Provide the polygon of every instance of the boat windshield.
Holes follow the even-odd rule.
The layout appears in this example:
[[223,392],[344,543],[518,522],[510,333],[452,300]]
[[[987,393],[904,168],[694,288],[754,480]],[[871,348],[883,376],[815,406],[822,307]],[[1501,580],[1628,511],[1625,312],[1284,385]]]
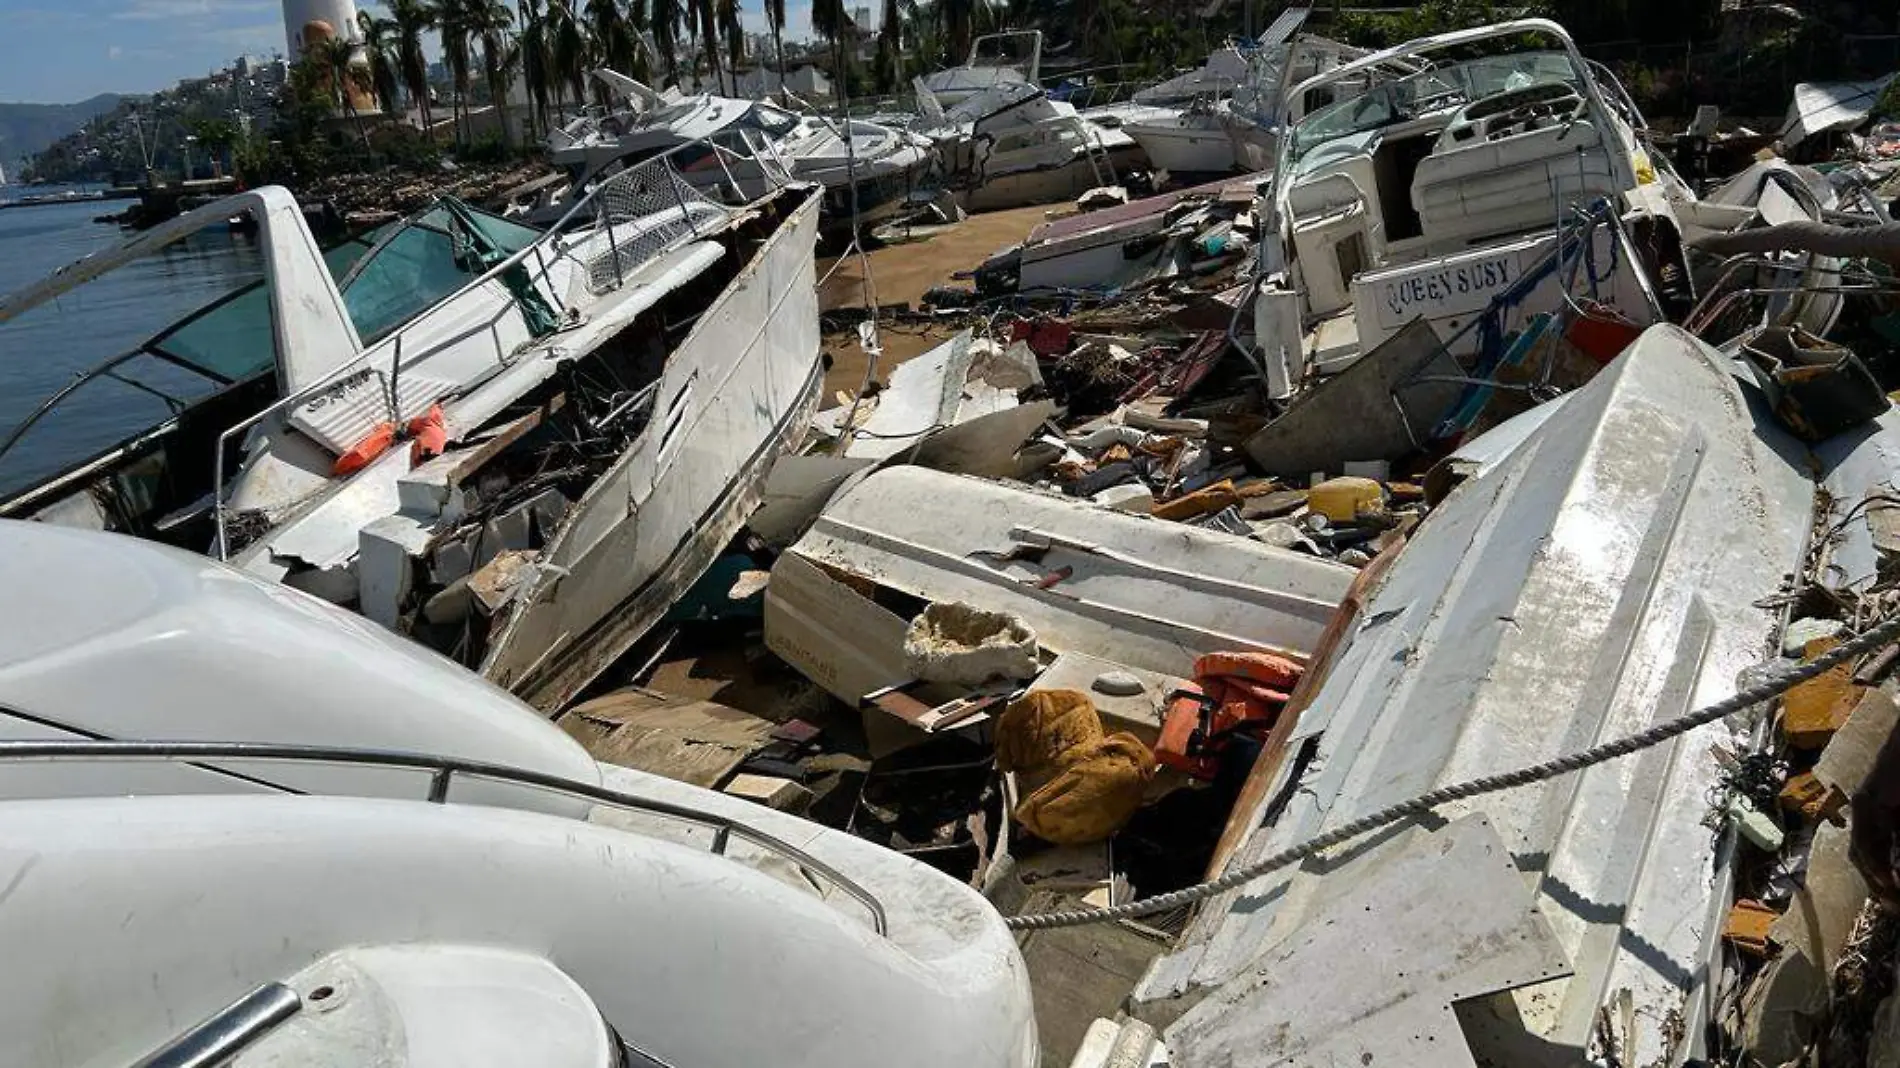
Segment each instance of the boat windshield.
[[[225,382],[241,381],[273,368],[275,349],[270,311],[271,295],[268,281],[261,280],[234,291],[176,323],[147,342],[142,350]],[[377,235],[369,234],[345,241],[323,253],[332,277],[342,278],[371,247]]]
[[1561,82],[1579,85],[1582,77],[1563,51],[1538,51],[1480,58],[1424,70],[1370,88],[1364,93],[1321,108],[1303,119],[1294,130],[1293,156],[1296,161],[1317,145],[1409,121],[1436,112],[1457,108],[1486,97],[1542,83]]
[[532,244],[539,232],[498,217],[465,209],[453,210],[444,202],[401,224],[396,233],[381,232],[375,252],[346,276],[341,286],[345,305],[364,345],[376,342],[449,297],[487,271],[498,260]]

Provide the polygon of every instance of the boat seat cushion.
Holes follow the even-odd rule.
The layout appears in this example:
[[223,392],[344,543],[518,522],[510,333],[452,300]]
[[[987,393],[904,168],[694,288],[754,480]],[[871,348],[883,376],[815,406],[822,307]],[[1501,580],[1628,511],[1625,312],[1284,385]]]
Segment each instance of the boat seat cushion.
[[1589,122],[1579,121],[1567,127],[1551,126],[1449,149],[1442,139],[1436,152],[1420,164],[1411,189],[1411,201],[1428,239],[1486,236],[1517,232],[1552,225],[1557,216],[1556,195],[1572,202],[1618,192],[1599,132]]

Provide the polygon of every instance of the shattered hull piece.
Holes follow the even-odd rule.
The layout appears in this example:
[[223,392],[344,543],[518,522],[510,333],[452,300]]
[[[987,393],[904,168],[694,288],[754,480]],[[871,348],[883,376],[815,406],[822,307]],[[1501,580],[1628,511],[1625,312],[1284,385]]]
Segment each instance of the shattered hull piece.
[[[1041,643],[1051,650],[1088,652],[1131,667],[1186,676],[1199,653],[1234,650],[1289,653],[1302,658],[1310,651],[1356,572],[1350,568],[1218,532],[1123,513],[995,482],[898,466],[877,473],[846,490],[787,555],[930,601],[961,601],[1016,615],[1033,627]],[[776,582],[768,588],[768,639],[774,598],[786,592]]]
[[557,710],[629,647],[696,581],[761,500],[773,459],[801,443],[822,387],[812,249],[818,225],[819,198],[811,195],[759,252],[748,269],[708,309],[668,364],[656,395],[656,412],[667,412],[582,499],[537,567],[533,585],[516,595],[506,625],[499,625],[481,672],[546,711]]
[[[1454,490],[1397,558],[1288,744],[1311,749],[1236,824],[1255,828],[1231,863],[1246,864],[1372,811],[1447,784],[1537,763],[1676,716],[1732,691],[1739,672],[1760,660],[1777,623],[1774,610],[1757,606],[1801,560],[1815,494],[1800,450],[1742,388],[1722,356],[1674,327],[1657,327],[1486,470]],[[1626,996],[1647,1026],[1624,1038],[1623,1064],[1680,1063],[1703,1034],[1711,949],[1727,903],[1728,868],[1702,818],[1721,770],[1709,747],[1743,748],[1742,723],[1716,723],[1630,758],[1439,811],[1448,820],[1479,812],[1498,830],[1573,974],[1459,1009],[1474,1063],[1571,1064],[1584,1059],[1601,1007]],[[1153,968],[1135,994],[1142,1016],[1169,1017],[1176,997],[1239,982],[1285,948],[1319,937],[1329,905],[1356,891],[1353,862],[1267,875],[1204,910],[1175,954]],[[1377,1062],[1412,1063],[1408,1035],[1385,1031]],[[1404,835],[1368,841],[1341,855],[1368,860],[1401,849]],[[1361,973],[1368,982],[1385,977],[1384,961]]]

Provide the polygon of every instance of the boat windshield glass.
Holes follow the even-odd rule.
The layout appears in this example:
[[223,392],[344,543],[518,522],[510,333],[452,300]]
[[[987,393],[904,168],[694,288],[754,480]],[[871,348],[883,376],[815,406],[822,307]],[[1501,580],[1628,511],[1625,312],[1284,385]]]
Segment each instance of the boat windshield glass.
[[[242,381],[273,367],[275,350],[270,313],[270,290],[268,281],[258,281],[235,291],[178,322],[146,343],[145,350],[227,381]],[[374,234],[351,239],[323,253],[333,278],[341,278],[372,245]]]
[[374,343],[460,290],[493,265],[480,246],[495,248],[504,256],[527,246],[538,236],[536,231],[492,215],[468,213],[469,224],[440,204],[408,222],[349,276],[341,287],[345,305],[365,345]]
[[1427,69],[1370,88],[1363,93],[1314,111],[1294,128],[1293,151],[1295,161],[1320,144],[1416,119],[1437,112],[1452,109],[1500,93],[1548,82],[1580,83],[1581,76],[1564,51],[1539,51],[1481,58]]
[[757,105],[742,123],[761,130],[774,140],[780,139],[790,133],[799,123],[798,117],[777,107],[762,103]]

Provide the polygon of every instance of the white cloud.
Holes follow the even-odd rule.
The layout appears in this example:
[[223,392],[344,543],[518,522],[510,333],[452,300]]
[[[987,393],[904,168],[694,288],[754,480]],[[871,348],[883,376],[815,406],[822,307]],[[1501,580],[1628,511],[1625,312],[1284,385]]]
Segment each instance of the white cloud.
[[117,45],[110,45],[107,50],[107,57],[109,61],[117,61],[123,54],[123,49]]

